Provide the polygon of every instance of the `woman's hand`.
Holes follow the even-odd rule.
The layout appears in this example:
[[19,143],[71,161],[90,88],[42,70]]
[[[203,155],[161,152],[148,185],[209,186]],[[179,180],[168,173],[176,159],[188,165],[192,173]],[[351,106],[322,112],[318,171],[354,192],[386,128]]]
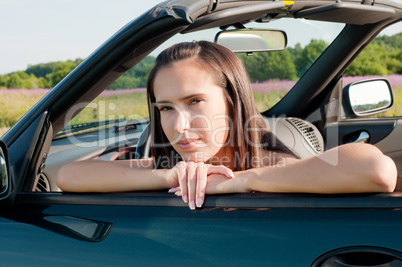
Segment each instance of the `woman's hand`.
[[226,167],[221,165],[217,166],[208,164],[201,162],[196,163],[194,162],[186,162],[182,161],[177,164],[171,170],[173,175],[168,175],[170,176],[168,184],[176,184],[175,187],[170,189],[169,192],[176,193],[176,195],[181,196],[184,202],[189,204],[190,209],[194,210],[196,206],[197,207],[201,207],[204,201],[206,191],[207,183],[207,177],[212,174],[218,174],[227,178],[233,178],[234,174],[232,170]]

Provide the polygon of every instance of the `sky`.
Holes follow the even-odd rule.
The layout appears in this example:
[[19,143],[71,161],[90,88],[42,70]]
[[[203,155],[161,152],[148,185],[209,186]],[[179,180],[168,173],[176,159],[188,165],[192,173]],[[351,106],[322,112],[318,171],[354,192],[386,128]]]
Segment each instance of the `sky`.
[[85,58],[122,27],[160,2],[160,0],[43,0],[0,0],[0,75],[19,70],[24,70],[30,65],[55,61],[62,61],[70,59]]
[[[80,58],[85,58],[122,27],[160,2],[160,0],[42,0],[0,0],[0,57],[0,75],[26,69],[29,65]],[[386,34],[391,35],[402,31],[400,22],[398,27],[388,30]],[[397,2],[402,0],[393,0]]]

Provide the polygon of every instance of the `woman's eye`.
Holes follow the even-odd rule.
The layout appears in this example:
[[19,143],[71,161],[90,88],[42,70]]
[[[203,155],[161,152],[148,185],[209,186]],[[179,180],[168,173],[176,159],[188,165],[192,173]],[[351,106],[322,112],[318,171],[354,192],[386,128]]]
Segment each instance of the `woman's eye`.
[[166,111],[174,109],[173,108],[169,106],[163,106],[159,108],[159,111]]
[[192,104],[196,104],[202,101],[200,98],[195,98],[197,99],[192,99],[190,102],[190,106]]

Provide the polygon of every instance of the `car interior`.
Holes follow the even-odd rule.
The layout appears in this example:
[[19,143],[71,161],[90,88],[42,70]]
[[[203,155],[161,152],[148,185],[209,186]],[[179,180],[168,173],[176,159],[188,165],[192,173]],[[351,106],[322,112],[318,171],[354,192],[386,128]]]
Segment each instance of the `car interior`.
[[[274,131],[278,138],[301,158],[311,157],[333,147],[349,142],[367,142],[376,145],[386,154],[392,157],[400,170],[402,166],[402,144],[398,141],[402,133],[402,121],[395,118],[373,118],[369,117],[389,109],[393,103],[392,89],[389,83],[383,82],[373,94],[389,100],[380,108],[363,111],[356,111],[351,101],[353,91],[360,86],[369,87],[372,81],[363,81],[347,85],[343,83],[343,73],[360,52],[386,27],[396,22],[395,10],[384,5],[370,5],[365,3],[370,1],[355,3],[339,2],[328,4],[323,1],[306,1],[289,4],[285,1],[263,2],[242,2],[220,1],[219,5],[211,7],[210,12],[200,16],[191,25],[187,22],[189,14],[174,14],[182,19],[152,22],[151,26],[159,28],[160,35],[145,38],[138,34],[131,41],[132,49],[123,49],[109,45],[101,58],[90,57],[82,63],[81,68],[94,67],[85,77],[77,71],[70,74],[58,87],[69,86],[63,95],[51,94],[48,111],[39,116],[29,129],[37,134],[38,142],[44,145],[25,148],[34,157],[33,164],[28,169],[36,178],[23,184],[23,191],[36,192],[56,192],[60,191],[56,184],[57,171],[66,163],[86,159],[109,160],[122,160],[134,158],[145,158],[149,156],[148,118],[130,120],[124,119],[89,122],[73,125],[68,122],[85,108],[113,82],[152,52],[179,40],[194,38],[192,34],[198,35],[205,39],[217,41],[217,33],[231,30],[240,33],[245,30],[256,27],[267,30],[277,30],[274,23],[282,21],[293,21],[307,23],[324,23],[321,30],[325,31],[326,23],[335,23],[339,29],[329,42],[329,45],[287,94],[271,107],[261,111],[270,130]],[[261,46],[251,47],[254,42],[246,38],[246,42],[235,41],[243,46],[240,50],[249,54],[260,51]],[[127,25],[118,32],[122,37],[129,36],[141,17]],[[291,31],[278,29],[286,34],[288,39],[292,38]],[[68,85],[67,81],[73,80],[77,82]],[[149,21],[145,19],[141,22],[145,25]],[[35,125],[46,125],[42,129]]]
[[[134,72],[133,80],[141,70],[146,85],[146,77],[153,65],[149,63],[164,49],[182,41],[205,40],[222,44],[235,52],[247,68],[256,106],[270,131],[301,159],[316,157],[329,165],[336,166],[338,157],[324,157],[321,154],[330,149],[349,143],[370,143],[394,160],[400,175],[402,173],[402,72],[350,75],[353,66],[367,66],[372,62],[362,61],[367,50],[383,62],[391,53],[401,68],[402,4],[400,0],[167,0],[133,19],[100,46],[52,89],[0,138],[0,234],[3,238],[1,262],[15,266],[149,266],[191,265],[192,266],[401,266],[402,192],[328,193],[247,192],[248,193],[208,194],[200,207],[189,206],[195,203],[190,199],[189,203],[166,189],[130,192],[62,192],[56,182],[58,172],[65,164],[82,160],[106,161],[126,167],[106,170],[114,173],[101,177],[109,182],[122,184],[116,169],[127,171],[127,160],[148,158],[153,131],[150,130],[145,83],[136,87],[118,87]],[[289,172],[297,178],[313,179],[330,172],[309,167]],[[377,53],[372,45],[391,40],[386,37],[389,32],[398,38],[392,40],[396,48],[387,54]],[[341,180],[358,184],[346,174]],[[139,179],[148,179],[149,170]],[[79,173],[76,180],[89,174]],[[346,187],[336,179],[330,181]],[[121,6],[115,8],[120,16]]]

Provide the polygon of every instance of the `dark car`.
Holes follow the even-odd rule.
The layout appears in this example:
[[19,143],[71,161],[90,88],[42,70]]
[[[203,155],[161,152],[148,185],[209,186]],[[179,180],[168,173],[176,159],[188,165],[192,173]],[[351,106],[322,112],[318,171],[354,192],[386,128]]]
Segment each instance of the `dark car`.
[[[402,163],[402,123],[395,110],[398,105],[400,85],[390,80],[401,76],[380,73],[376,76],[353,80],[345,76],[352,68],[370,64],[358,58],[388,29],[398,27],[402,32],[402,4],[386,0],[316,0],[270,1],[214,0],[175,0],[161,3],[121,29],[86,59],[43,98],[2,137],[0,153],[1,176],[0,213],[0,265],[9,266],[202,266],[402,266],[402,193],[341,194],[259,193],[208,195],[202,208],[191,211],[181,199],[165,191],[113,193],[64,193],[57,187],[56,176],[59,169],[67,163],[85,159],[116,160],[148,156],[149,142],[143,132],[147,127],[146,113],[130,110],[132,117],[119,110],[119,102],[109,102],[100,94],[157,52],[175,42],[204,39],[223,43],[235,45],[231,49],[244,52],[240,55],[250,73],[260,110],[275,133],[293,151],[302,158],[316,156],[328,149],[345,143],[362,142],[373,144],[394,160],[399,169]],[[283,43],[276,47],[252,46],[254,40],[265,39],[256,34],[256,28],[280,34]],[[286,64],[289,53],[302,53],[309,60],[295,60],[298,69]],[[396,67],[402,60],[398,51],[392,53]],[[93,114],[92,120],[83,120],[85,111]],[[324,159],[328,164],[337,165],[335,159]],[[266,92],[272,93],[270,99],[263,98]],[[303,46],[315,49],[301,51]],[[286,74],[274,74],[274,69]],[[119,183],[118,177],[109,177]]]

